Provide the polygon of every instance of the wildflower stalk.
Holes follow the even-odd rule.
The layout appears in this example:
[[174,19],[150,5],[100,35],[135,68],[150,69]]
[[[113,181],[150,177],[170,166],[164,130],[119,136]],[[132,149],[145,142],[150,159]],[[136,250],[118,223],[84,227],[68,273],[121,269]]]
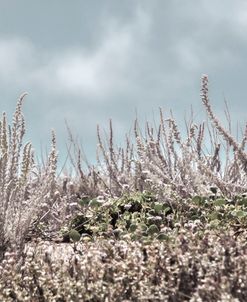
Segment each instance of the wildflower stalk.
[[202,101],[210,118],[213,123],[215,127],[228,143],[232,146],[233,146],[233,151],[237,153],[241,161],[243,169],[247,174],[247,153],[243,151],[242,146],[238,144],[228,131],[223,128],[219,121],[214,114],[211,108],[208,95],[208,79],[207,75],[203,75],[202,78],[202,82],[201,93]]

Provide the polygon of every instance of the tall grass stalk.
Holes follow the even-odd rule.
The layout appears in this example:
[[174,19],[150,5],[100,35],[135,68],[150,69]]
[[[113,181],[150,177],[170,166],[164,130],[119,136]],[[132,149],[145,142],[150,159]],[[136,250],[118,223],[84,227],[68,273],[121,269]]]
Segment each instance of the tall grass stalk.
[[52,149],[46,166],[41,172],[38,168],[34,159],[34,151],[30,142],[24,143],[23,139],[25,132],[25,122],[22,110],[23,103],[26,93],[25,93],[18,100],[15,112],[13,116],[12,125],[8,125],[7,117],[4,112],[0,121],[0,216],[0,236],[1,256],[8,246],[12,246],[21,247],[24,243],[24,239],[33,222],[43,215],[44,211],[51,207],[53,202],[53,196],[56,186],[56,172],[57,158],[55,140],[55,133],[52,134]]

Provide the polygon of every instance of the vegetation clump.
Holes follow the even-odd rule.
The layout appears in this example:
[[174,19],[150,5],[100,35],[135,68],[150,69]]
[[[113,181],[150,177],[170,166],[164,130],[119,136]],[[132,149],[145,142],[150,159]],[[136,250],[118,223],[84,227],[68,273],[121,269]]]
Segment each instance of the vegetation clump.
[[100,238],[123,239],[130,239],[145,242],[149,242],[153,239],[164,240],[169,240],[177,234],[179,230],[187,225],[191,225],[202,230],[208,229],[229,230],[234,230],[238,231],[243,230],[247,227],[247,199],[245,195],[241,196],[236,196],[232,201],[223,197],[217,197],[216,194],[208,197],[195,196],[186,200],[177,200],[172,209],[164,201],[160,201],[152,194],[148,192],[138,193],[123,196],[114,200],[108,200],[107,202],[97,201],[97,199],[89,200],[90,199],[78,200],[81,207],[80,211],[81,213],[72,218],[67,227],[70,230],[63,233],[63,241],[68,241],[70,237],[70,231],[77,232],[78,238],[94,241]]
[[[144,136],[141,131],[137,119],[134,124],[134,141],[127,135],[125,148],[115,146],[111,119],[109,137],[103,142],[98,126],[97,164],[82,168],[82,153],[69,130],[70,147],[68,153],[76,176],[57,174],[57,164],[56,135],[52,132],[51,150],[46,161],[42,166],[35,162],[34,150],[29,142],[24,143],[25,123],[22,111],[23,95],[18,101],[12,124],[8,124],[5,112],[0,121],[0,240],[0,301],[147,301],[247,301],[246,259],[247,253],[246,238],[247,216],[247,123],[240,143],[232,136],[228,107],[225,113],[230,126],[226,129],[215,116],[210,104],[208,93],[208,78],[204,74],[202,78],[201,97],[211,124],[196,124],[192,118],[186,123],[187,137],[183,138],[173,117],[166,119],[160,108],[160,122],[157,131],[147,122]],[[210,140],[211,154],[205,146],[205,140]],[[69,151],[74,148],[74,157]]]
[[[142,239],[146,237],[159,238],[161,239],[163,234],[162,229],[165,225],[170,223],[166,218],[172,211],[169,206],[169,205],[162,201],[160,203],[155,196],[149,192],[139,193],[141,192],[130,195],[126,195],[119,198],[106,201],[108,202],[97,201],[97,199],[90,200],[88,199],[80,200],[79,203],[81,206],[81,213],[73,218],[68,228],[76,231],[83,236],[89,235],[95,238],[101,237],[104,238],[110,238],[123,239],[129,237],[134,240]],[[64,241],[67,238],[68,232],[64,233]]]

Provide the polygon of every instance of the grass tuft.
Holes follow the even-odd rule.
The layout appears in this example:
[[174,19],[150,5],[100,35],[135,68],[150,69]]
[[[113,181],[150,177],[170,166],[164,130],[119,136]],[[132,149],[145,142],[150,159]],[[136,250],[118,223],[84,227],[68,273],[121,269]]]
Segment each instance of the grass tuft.
[[[24,143],[26,126],[22,109],[25,93],[18,100],[11,124],[8,123],[7,116],[3,112],[0,123],[0,301],[192,301],[247,301],[246,242],[247,212],[247,123],[240,143],[232,136],[230,116],[227,109],[229,130],[225,129],[213,112],[209,98],[208,77],[203,74],[201,84],[201,99],[212,126],[204,122],[197,125],[192,119],[186,122],[187,137],[184,137],[173,117],[166,117],[160,108],[160,120],[157,129],[147,122],[144,135],[135,119],[132,136],[126,134],[125,147],[117,147],[114,141],[113,122],[109,122],[109,136],[104,141],[97,125],[97,162],[95,166],[88,163],[68,127],[70,144],[68,156],[75,171],[75,176],[57,173],[58,156],[55,131],[51,135],[51,150],[45,163],[41,166],[36,163],[31,141]],[[208,139],[211,145],[209,153],[205,145]]]

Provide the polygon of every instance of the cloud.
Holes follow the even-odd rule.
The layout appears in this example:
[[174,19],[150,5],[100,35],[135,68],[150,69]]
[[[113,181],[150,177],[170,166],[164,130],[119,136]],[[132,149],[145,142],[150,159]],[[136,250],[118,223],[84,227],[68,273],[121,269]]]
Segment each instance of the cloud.
[[[16,95],[27,90],[30,94],[28,101],[36,103],[26,106],[29,121],[34,124],[32,131],[39,138],[43,138],[50,133],[49,128],[54,127],[63,137],[64,117],[74,129],[80,131],[80,136],[86,139],[89,146],[95,134],[96,123],[107,129],[108,118],[112,117],[117,133],[128,131],[137,107],[139,117],[145,116],[152,120],[152,111],[159,107],[163,107],[168,110],[172,108],[176,118],[183,124],[184,111],[189,109],[191,103],[200,116],[203,111],[200,100],[200,77],[202,73],[209,73],[210,93],[213,107],[221,119],[224,103],[224,93],[236,118],[245,118],[243,107],[246,97],[245,87],[247,42],[244,34],[247,26],[246,17],[247,5],[240,1],[234,2],[229,1],[213,3],[205,0],[186,3],[177,0],[173,2],[140,0],[131,6],[131,2],[119,2],[111,1],[94,4],[85,4],[81,10],[79,1],[77,7],[61,4],[64,15],[55,13],[56,6],[48,13],[44,5],[39,21],[30,26],[30,19],[21,15],[24,23],[20,23],[17,14],[8,22],[13,23],[13,30],[8,31],[7,26],[0,26],[0,79],[1,103],[4,107],[9,100],[15,102]],[[42,35],[45,28],[46,34]],[[70,9],[71,14],[66,13]],[[36,12],[32,11],[34,17]]]
[[[32,90],[53,97],[63,97],[80,98],[97,103],[102,102],[106,103],[113,102],[116,96],[123,95],[127,99],[131,96],[142,100],[142,105],[148,104],[148,98],[161,98],[163,94],[166,99],[179,98],[178,89],[183,90],[190,89],[192,78],[198,77],[201,73],[220,70],[226,61],[230,64],[235,64],[237,59],[241,58],[235,45],[242,44],[237,25],[244,22],[244,18],[242,10],[234,8],[233,15],[229,15],[230,9],[224,16],[217,13],[205,0],[202,5],[197,5],[193,11],[192,5],[181,7],[187,11],[180,10],[174,5],[163,4],[158,6],[152,5],[136,5],[133,17],[124,21],[116,15],[107,14],[102,20],[100,35],[98,41],[93,48],[88,49],[85,44],[69,45],[60,49],[39,48],[29,40],[18,37],[6,39],[0,38],[0,79],[5,86],[16,85],[17,89]],[[203,12],[200,16],[194,13],[199,11],[199,6]]]
[[44,90],[50,93],[59,95],[66,94],[72,96],[84,96],[105,99],[117,90],[123,90],[128,85],[127,80],[127,72],[132,59],[132,55],[135,51],[139,39],[148,29],[147,16],[142,13],[137,11],[137,17],[135,21],[129,25],[119,27],[119,25],[114,18],[108,20],[107,26],[105,30],[103,41],[92,50],[89,51],[83,47],[68,47],[55,52],[47,50],[40,51],[29,41],[20,38],[4,39],[0,39],[0,79],[7,84],[14,83],[20,86],[30,87],[34,87],[39,90]]
[[27,71],[30,72],[34,68],[35,68],[33,60],[34,58],[34,49],[32,44],[26,40],[18,38],[12,39],[0,39],[0,78],[2,83],[10,84],[10,82],[18,84],[23,80],[23,76]]
[[93,54],[84,54],[80,51],[76,51],[66,54],[55,61],[55,81],[57,81],[59,87],[62,87],[67,93],[74,94],[96,96],[104,96],[112,93],[115,88],[121,86],[125,69],[128,64],[128,56],[131,56],[133,44],[133,39],[129,32],[116,32],[109,34],[104,43]]

